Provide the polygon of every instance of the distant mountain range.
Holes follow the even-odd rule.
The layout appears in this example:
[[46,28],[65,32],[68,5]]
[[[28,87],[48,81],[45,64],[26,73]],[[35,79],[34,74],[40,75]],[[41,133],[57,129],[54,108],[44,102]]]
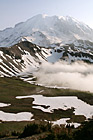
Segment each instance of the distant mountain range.
[[53,16],[51,17],[43,15],[37,15],[29,19],[25,22],[18,23],[14,28],[8,28],[4,30],[0,31],[0,47],[6,47],[11,46],[19,42],[20,41],[31,41],[31,42],[41,46],[48,47],[52,45],[52,44],[61,43],[65,44],[66,43],[69,41],[80,40],[88,40],[93,41],[93,29],[92,29],[84,23],[80,22],[73,18],[68,16],[67,17],[63,17]]

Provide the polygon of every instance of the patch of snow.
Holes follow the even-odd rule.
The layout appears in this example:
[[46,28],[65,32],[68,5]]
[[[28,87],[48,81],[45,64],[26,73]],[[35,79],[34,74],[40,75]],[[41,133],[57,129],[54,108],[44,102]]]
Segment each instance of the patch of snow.
[[18,49],[22,52],[24,51],[18,46]]
[[23,79],[25,81],[29,81],[34,79],[35,78],[37,77],[32,77],[30,78],[20,78]]
[[16,59],[16,62],[20,63],[21,61],[21,59]]
[[0,66],[4,71],[8,73],[12,76],[14,76],[14,74],[5,68],[1,65]]
[[22,60],[24,60],[24,63],[25,67],[21,70],[23,71],[26,72],[24,71],[28,72],[32,72],[36,70],[39,65],[38,61],[36,61],[36,59],[32,56],[31,55],[29,52],[24,50],[24,52],[27,54],[23,55],[22,56]]
[[2,58],[1,60],[0,58],[0,62],[3,62]]
[[78,127],[82,124],[78,123],[72,123],[74,122],[70,123],[69,123],[71,127],[73,124],[76,129]]
[[54,88],[59,89],[69,89],[69,87],[59,87],[55,85],[56,86],[48,86],[44,84],[38,84],[36,83],[35,85],[41,86],[49,88],[52,88],[56,89]]
[[70,118],[64,118],[60,119],[56,121],[54,121],[50,122],[54,124],[52,125],[60,125],[58,126],[63,125],[66,127],[67,124],[69,124],[71,127],[73,124],[76,129],[78,127],[82,124],[78,123],[72,123],[74,122],[71,123],[67,123],[68,120],[70,120]]
[[51,54],[50,53],[51,49],[47,49],[47,50],[44,48],[42,48],[42,54],[46,57],[50,56]]
[[35,54],[41,62],[45,62],[45,59],[47,58],[43,57],[37,53]]
[[63,55],[64,51],[60,52],[61,53],[56,52],[53,50],[52,49],[52,54],[48,57],[47,58],[48,62],[49,62],[53,63],[58,61]]
[[35,81],[27,81],[28,83],[35,84],[37,82]]
[[71,119],[69,118],[63,118],[61,119],[60,119],[56,121],[54,121],[50,122],[54,124],[52,125],[57,125],[55,124],[59,125],[63,124],[67,124],[67,122],[66,121]]
[[33,114],[29,112],[23,112],[14,114],[16,113],[6,113],[2,111],[0,111],[0,120],[5,121],[31,121],[31,119],[33,116]]
[[72,56],[68,53],[69,58],[69,62],[71,62],[71,60],[75,60],[73,61],[79,60],[83,60],[81,61],[86,60],[87,60],[92,63],[93,63],[93,59],[92,59],[88,57],[84,57],[83,56],[81,57],[80,57],[76,56],[78,57]]
[[13,58],[13,62],[17,65],[18,65],[17,61],[14,59]]
[[11,66],[16,70],[14,71],[20,72],[20,70],[14,66],[11,62],[9,62]]
[[4,107],[12,105],[11,104],[0,103],[0,107]]
[[0,52],[0,56],[3,56],[3,52],[1,50]]
[[69,87],[59,87],[55,85],[56,86],[51,86],[41,85],[48,88],[52,88],[61,89],[69,89]]
[[50,111],[50,107],[49,109],[46,109],[41,106],[32,106],[32,108],[37,109],[39,109],[43,111],[43,112],[52,113],[53,113],[53,110]]
[[[32,108],[36,108],[40,109],[45,112],[49,112],[52,113],[54,109],[61,109],[65,110],[69,109],[74,108],[74,111],[75,115],[83,115],[87,118],[91,118],[93,115],[93,106],[88,104],[83,101],[79,99],[75,96],[65,96],[49,97],[45,97],[41,95],[31,95],[29,96],[19,96],[15,97],[18,99],[29,98],[34,98],[33,104],[40,105],[40,106],[32,106],[34,107]],[[42,107],[41,108],[41,105],[51,106],[50,107],[46,109]]]
[[39,91],[36,93],[41,93],[45,91],[43,90]]
[[9,55],[7,53],[6,56],[10,58],[11,59],[13,58]]
[[3,65],[11,71],[16,74],[17,74],[14,70],[9,67],[8,68],[8,64],[7,66],[6,64],[2,62]]
[[1,71],[0,72],[0,76],[3,77],[4,76],[9,77],[11,76]]
[[6,57],[4,56],[2,51],[0,51],[0,56],[2,56],[6,61]]

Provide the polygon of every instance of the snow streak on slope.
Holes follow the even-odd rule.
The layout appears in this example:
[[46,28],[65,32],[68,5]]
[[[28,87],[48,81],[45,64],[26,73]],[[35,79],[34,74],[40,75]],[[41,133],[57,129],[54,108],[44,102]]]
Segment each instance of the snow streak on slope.
[[4,107],[12,105],[11,104],[0,103],[0,107]]
[[[83,41],[79,40],[72,43],[64,45],[58,43],[56,47],[48,48],[38,46],[27,41],[21,42],[11,47],[1,47],[0,50],[0,76],[22,76],[22,75],[26,76],[30,74],[31,74],[39,69],[40,70],[41,78],[42,80],[42,76],[44,72],[41,73],[42,67],[43,66],[43,71],[45,66],[46,70],[47,70],[46,66],[50,67],[52,64],[50,63],[55,63],[59,61],[67,61],[68,64],[70,64],[73,62],[78,61],[82,61],[87,62],[92,64],[93,62],[93,43],[88,41]],[[26,82],[27,80],[30,84],[32,81],[31,79],[25,79]],[[60,67],[65,65],[59,63]],[[55,71],[55,65],[53,65],[54,69],[51,71]],[[49,64],[48,64],[44,62],[49,62]],[[82,48],[83,44],[85,46]],[[43,84],[47,81],[45,80]],[[29,77],[32,78],[32,77],[33,76]],[[43,79],[45,77],[44,75]],[[49,86],[51,86],[50,84]],[[42,64],[43,62],[43,65]],[[82,66],[83,68],[83,65]],[[47,77],[47,74],[46,75]],[[37,76],[38,78],[38,75]],[[41,83],[42,85],[42,82]]]
[[73,40],[77,39],[92,40],[93,42],[93,30],[89,27],[83,23],[82,23],[71,17],[62,17],[54,16],[50,17],[48,16],[39,15],[35,16],[25,22],[20,23],[14,26],[16,27],[12,28],[9,28],[2,31],[0,31],[0,47],[5,47],[10,46],[17,43],[22,39],[24,41],[28,41],[28,40],[38,45],[44,46],[48,46],[51,44],[55,43],[59,43],[63,41]]
[[42,62],[43,60],[43,62],[47,61],[47,57],[50,55],[49,51],[50,53],[49,49],[43,48],[40,47],[26,41],[24,42],[22,42],[9,48],[0,48],[0,76],[12,76],[25,75],[30,74],[34,71],[36,71],[39,66]]

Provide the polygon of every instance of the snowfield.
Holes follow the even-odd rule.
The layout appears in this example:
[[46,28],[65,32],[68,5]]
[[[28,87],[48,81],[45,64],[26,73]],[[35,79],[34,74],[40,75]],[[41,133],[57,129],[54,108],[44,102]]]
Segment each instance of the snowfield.
[[[66,126],[68,123],[66,121],[71,119],[69,118],[63,118],[61,119],[60,119],[56,121],[52,121],[53,125],[61,125],[62,124]],[[74,125],[75,128],[79,127],[81,124],[77,123],[69,123],[70,126]]]
[[[31,119],[33,116],[33,114],[29,112],[25,112],[15,113],[6,113],[2,111],[0,111],[0,120],[3,121],[31,121]],[[10,104],[0,103],[0,107],[6,107],[12,105]]]
[[31,119],[33,116],[33,114],[29,112],[21,112],[16,114],[14,113],[6,113],[2,111],[0,111],[0,120],[5,121],[31,121]]
[[[75,115],[83,115],[87,118],[85,119],[92,118],[93,116],[93,106],[86,103],[79,99],[75,96],[64,96],[50,97],[46,97],[42,95],[31,95],[27,96],[17,96],[16,99],[33,98],[34,98],[34,101],[32,103],[32,108],[34,108],[42,110],[44,112],[53,113],[54,111],[54,109],[61,109],[65,110],[74,108],[74,111]],[[30,112],[11,113],[7,113],[2,111],[0,111],[0,120],[3,121],[30,121],[34,120],[30,118],[32,118],[34,114],[33,114]],[[58,124],[58,125],[62,124],[67,125],[68,123],[66,121],[71,119],[69,118],[62,118],[56,121],[52,121],[50,122],[54,125]],[[74,125],[75,128],[81,125],[79,123],[75,123],[71,122],[73,123],[69,123],[70,125]],[[0,107],[5,107],[10,105],[11,104],[0,103]],[[41,105],[48,106],[48,108],[45,108]],[[41,92],[37,92],[40,93],[44,91],[44,90],[39,91]],[[35,106],[36,105],[38,106]]]
[[[74,111],[75,115],[83,115],[87,118],[91,118],[93,115],[93,106],[86,103],[79,99],[75,96],[65,96],[49,97],[45,97],[41,95],[33,95],[29,96],[19,96],[15,97],[18,99],[29,98],[34,98],[33,104],[38,105],[40,106],[33,106],[33,108],[36,108],[42,110],[42,111],[52,113],[54,109],[61,109],[65,110],[69,109],[74,108]],[[42,107],[41,106],[41,105],[49,106],[50,107],[46,109]]]
[[0,103],[0,107],[4,107],[12,105],[11,104]]

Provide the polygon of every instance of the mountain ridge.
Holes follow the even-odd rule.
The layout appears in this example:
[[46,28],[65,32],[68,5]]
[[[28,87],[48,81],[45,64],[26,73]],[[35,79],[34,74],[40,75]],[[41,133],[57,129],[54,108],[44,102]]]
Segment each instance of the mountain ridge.
[[88,41],[77,40],[79,41],[72,43],[63,45],[58,43],[56,47],[50,47],[48,48],[42,47],[27,41],[23,41],[19,43],[14,45],[11,47],[0,47],[0,76],[7,76],[9,77],[14,76],[18,76],[27,75],[31,74],[37,70],[43,62],[55,63],[59,61],[67,61],[68,63],[72,63],[78,61],[82,61],[93,64],[93,43]]

